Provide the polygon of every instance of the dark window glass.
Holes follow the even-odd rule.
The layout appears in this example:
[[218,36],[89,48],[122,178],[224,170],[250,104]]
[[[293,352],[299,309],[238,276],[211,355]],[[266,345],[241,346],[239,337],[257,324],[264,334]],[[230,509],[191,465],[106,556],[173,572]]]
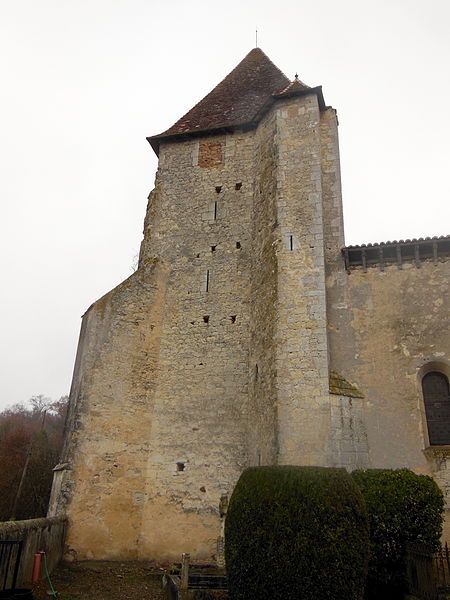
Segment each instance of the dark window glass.
[[429,372],[422,378],[422,385],[425,407],[428,428],[429,440],[431,445],[450,445],[450,408],[449,385],[447,377],[443,374],[439,372]]

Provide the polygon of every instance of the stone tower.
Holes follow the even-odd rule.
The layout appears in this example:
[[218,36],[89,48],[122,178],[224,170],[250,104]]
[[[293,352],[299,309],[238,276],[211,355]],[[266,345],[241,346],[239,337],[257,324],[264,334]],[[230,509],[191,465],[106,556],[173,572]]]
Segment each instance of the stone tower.
[[[329,376],[335,362],[345,372],[345,364],[333,359],[343,341],[340,332],[349,330],[348,275],[341,250],[344,245],[336,110],[325,105],[321,89],[290,80],[256,47],[218,86],[166,132],[147,139],[160,158],[155,187],[149,197],[138,271],[95,303],[84,314],[72,386],[68,430],[62,464],[56,468],[50,514],[68,513],[71,522],[67,543],[82,558],[173,558],[186,551],[198,559],[209,560],[216,555],[227,499],[244,467],[255,464],[289,464],[359,467],[369,464],[362,394],[344,378],[332,372],[331,394]],[[344,339],[346,348],[354,348],[354,335]]]

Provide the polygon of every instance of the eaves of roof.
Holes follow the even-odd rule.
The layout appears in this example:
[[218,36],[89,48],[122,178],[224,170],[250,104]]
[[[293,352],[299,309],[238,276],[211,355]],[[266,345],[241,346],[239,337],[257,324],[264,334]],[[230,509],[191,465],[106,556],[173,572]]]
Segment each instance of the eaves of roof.
[[287,98],[316,94],[318,101],[320,110],[323,111],[328,108],[325,103],[322,90],[322,85],[305,90],[292,92],[288,93],[272,95],[251,120],[221,125],[195,129],[184,132],[166,133],[150,136],[146,138],[157,156],[159,156],[160,142],[173,142],[180,141],[192,138],[221,134],[222,133],[231,133],[237,130],[246,131],[256,128],[263,117],[278,100],[282,100]]

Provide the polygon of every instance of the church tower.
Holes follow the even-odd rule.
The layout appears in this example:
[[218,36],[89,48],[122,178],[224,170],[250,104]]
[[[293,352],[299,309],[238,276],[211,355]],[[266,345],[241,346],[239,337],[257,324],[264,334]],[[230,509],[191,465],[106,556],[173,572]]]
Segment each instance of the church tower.
[[291,81],[256,47],[214,90],[164,133],[148,138],[159,159],[155,188],[149,198],[138,270],[124,282],[92,305],[84,316],[71,393],[69,428],[62,464],[56,472],[50,513],[70,516],[68,544],[82,558],[174,558],[187,551],[197,559],[209,560],[216,554],[226,502],[243,468],[255,464],[348,465],[353,459],[336,451],[332,397],[329,392],[329,349],[325,279],[332,273],[337,287],[345,272],[340,248],[344,246],[336,112],[325,104],[320,87],[308,87],[296,77]]

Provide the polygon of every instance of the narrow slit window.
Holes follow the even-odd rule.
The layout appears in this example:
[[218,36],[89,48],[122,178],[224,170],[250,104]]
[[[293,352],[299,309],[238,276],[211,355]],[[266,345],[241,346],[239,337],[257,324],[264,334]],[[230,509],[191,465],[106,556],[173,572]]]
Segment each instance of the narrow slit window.
[[255,364],[255,374],[254,376],[255,382],[258,381],[259,372],[258,365],[259,364]]
[[220,193],[222,189],[222,186],[216,186],[215,189],[217,193]]
[[231,323],[235,323],[236,321],[236,315],[233,315],[230,317]]
[[242,186],[242,182],[237,182],[235,185],[235,190],[240,190]]
[[209,315],[205,315],[203,316],[203,320],[205,323],[209,323],[209,317],[210,319]]
[[211,248],[211,252],[215,252],[216,250],[216,245],[212,245]]
[[205,289],[205,291],[207,292],[209,291],[210,281],[210,272],[208,269],[206,272]]
[[293,235],[290,235],[289,238],[289,250],[292,251],[293,251]]
[[241,249],[241,244],[238,240],[238,242],[236,242],[236,249]]
[[181,472],[184,471],[185,467],[185,463],[183,462],[176,462],[177,472]]
[[214,204],[214,220],[217,220],[217,201],[215,201]]

